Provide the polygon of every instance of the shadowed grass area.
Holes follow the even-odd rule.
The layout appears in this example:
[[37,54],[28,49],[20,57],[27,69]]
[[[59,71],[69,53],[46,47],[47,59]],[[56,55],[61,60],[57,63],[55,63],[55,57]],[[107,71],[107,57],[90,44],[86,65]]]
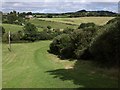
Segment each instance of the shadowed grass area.
[[[117,74],[118,76],[118,70],[117,72],[114,68],[115,71],[112,71],[116,74],[116,78],[112,79],[113,76],[114,78],[114,74],[109,73],[107,69],[103,70],[105,69],[95,68],[94,65],[91,64],[91,62],[85,61],[77,61],[74,66],[74,68],[62,69],[58,69],[50,71],[47,71],[47,73],[49,73],[51,75],[56,75],[52,78],[59,78],[64,81],[70,80],[74,82],[74,84],[82,86],[85,88],[117,88],[118,86],[118,82],[117,78],[118,80]],[[79,88],[81,88],[80,86]]]

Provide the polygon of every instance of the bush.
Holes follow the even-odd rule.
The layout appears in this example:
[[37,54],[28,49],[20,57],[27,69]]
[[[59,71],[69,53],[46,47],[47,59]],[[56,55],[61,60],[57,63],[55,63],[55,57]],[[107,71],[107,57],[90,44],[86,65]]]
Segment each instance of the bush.
[[74,30],[75,29],[67,28],[63,30],[63,33],[67,34],[71,34]]
[[97,26],[93,23],[84,23],[80,24],[81,25],[77,28],[80,29],[81,29],[89,27],[93,27]]
[[79,59],[83,53],[86,48],[88,48],[89,45],[92,40],[92,39],[95,35],[95,31],[96,32],[94,28],[88,28],[88,31],[87,29],[81,30],[77,29],[79,30],[75,30],[69,34],[63,34],[56,37],[50,45],[50,51],[55,54],[57,54],[62,58],[77,58]]
[[105,31],[94,40],[91,45],[90,50],[90,51],[95,58],[95,61],[99,63],[101,63],[101,65],[105,64],[106,65],[112,66],[114,65],[118,65],[118,63],[120,59],[119,55],[120,51],[120,46],[119,48],[120,44],[119,42],[120,40],[120,31],[118,27],[120,24],[120,20],[116,20],[116,22],[108,24],[106,27],[106,31]]
[[47,26],[48,30],[49,29],[53,28],[51,26]]
[[[70,34],[64,34],[60,35],[54,38],[53,42],[50,44],[50,52],[55,54],[59,54],[61,58],[62,57],[67,57],[65,58],[70,57],[71,57],[71,55],[73,51],[72,50],[71,39],[69,35]],[[71,51],[72,51],[72,52],[71,53]]]
[[119,20],[119,18],[115,18],[113,19],[108,21],[107,24],[111,24],[115,22],[117,21],[115,20]]
[[36,38],[38,31],[35,25],[34,25],[30,23],[26,23],[26,25],[24,27],[24,34],[23,39],[26,40],[31,41],[35,41],[36,39]]
[[92,40],[95,35],[94,32],[95,34],[95,30],[93,33],[90,29],[89,31],[89,27],[88,30],[78,30],[74,31],[72,35],[71,36],[73,45],[74,43],[75,51],[74,52],[77,59],[80,59],[82,54],[84,54],[84,50],[86,50],[89,46]]

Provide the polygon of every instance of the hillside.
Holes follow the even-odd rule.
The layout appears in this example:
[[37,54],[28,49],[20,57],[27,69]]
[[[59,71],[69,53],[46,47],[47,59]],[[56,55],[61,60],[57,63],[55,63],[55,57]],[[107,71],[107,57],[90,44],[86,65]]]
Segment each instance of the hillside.
[[23,30],[23,26],[12,24],[2,24],[2,25],[4,28],[6,32],[12,31],[10,32],[15,32]]
[[48,21],[50,20],[38,19],[32,19],[28,21],[33,24],[39,28],[47,28],[47,26],[51,26],[52,28],[59,29],[64,29],[68,27],[71,28],[77,28],[79,26],[77,25],[65,23],[62,23],[58,21],[59,22],[50,21],[52,20]]
[[53,18],[51,17],[55,18],[53,17],[60,18],[66,18],[73,17],[71,18],[76,17],[92,17],[90,16],[97,17],[102,17],[100,16],[107,17],[114,17],[119,15],[120,14],[109,11],[88,11],[84,10],[81,10],[73,12],[59,13],[33,13],[33,15],[38,15],[35,17],[42,18]]
[[92,22],[96,24],[97,25],[104,25],[105,24],[110,20],[116,17],[80,17],[76,18],[39,18],[40,20],[51,21],[64,23],[71,24],[75,25],[73,24],[78,25],[80,25],[82,23],[87,23]]

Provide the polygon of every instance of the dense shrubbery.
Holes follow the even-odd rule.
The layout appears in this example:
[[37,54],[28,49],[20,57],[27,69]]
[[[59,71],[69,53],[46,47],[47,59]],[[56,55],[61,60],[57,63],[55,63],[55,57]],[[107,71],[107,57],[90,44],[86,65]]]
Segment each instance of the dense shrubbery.
[[[18,32],[11,33],[11,38],[10,38],[12,42],[20,42],[22,40],[23,36],[23,32],[22,31],[18,31]],[[5,35],[2,36],[2,41],[4,42],[8,42],[8,33],[7,32],[3,34]]]
[[84,23],[80,24],[81,25],[77,28],[80,29],[91,27],[93,27],[97,26],[93,23]]
[[71,37],[70,38],[69,34],[64,34],[60,35],[54,38],[53,43],[50,44],[50,52],[56,54],[58,54],[61,58],[62,56],[66,58],[67,58],[72,56],[73,54],[72,53],[73,51],[72,50]]
[[119,48],[120,44],[119,42],[120,40],[120,31],[118,26],[120,26],[120,18],[116,18],[118,19],[114,19],[110,21],[109,20],[109,24],[107,24],[105,30],[101,35],[97,36],[97,37],[92,43],[90,47],[90,51],[91,53],[95,58],[96,62],[100,62],[102,64],[113,65],[117,65],[119,61],[120,57],[118,54],[120,53],[120,46]]
[[117,65],[119,61],[120,57],[119,56],[120,50],[119,46],[120,46],[119,40],[120,42],[120,31],[118,26],[120,25],[120,18],[114,19],[110,21],[105,25],[102,28],[94,25],[95,24],[83,24],[82,28],[80,24],[80,29],[74,31],[68,34],[63,34],[56,37],[50,45],[50,52],[56,54],[62,58],[69,58],[86,59],[91,59],[100,64],[105,65],[103,64],[111,66],[113,65]]
[[63,33],[67,34],[71,34],[74,30],[75,29],[67,28],[63,30]]
[[36,36],[38,32],[38,31],[35,25],[31,24],[32,23],[27,23],[24,27],[23,33],[24,33],[23,39],[26,40],[31,41],[35,41],[36,40]]
[[[20,42],[25,41],[32,42],[40,40],[50,40],[59,35],[63,33],[63,32],[58,29],[51,30],[51,26],[49,26],[42,31],[39,32],[36,27],[36,26],[30,23],[26,23],[23,29],[23,30],[16,32],[12,33],[14,32],[11,32],[11,41],[14,42]],[[8,33],[5,33],[4,31],[4,27],[3,29],[0,29],[4,32],[1,32],[6,34],[4,35],[3,36],[3,42],[8,42]]]
[[74,30],[68,31],[67,30],[62,32],[66,33],[68,34],[63,34],[56,37],[50,45],[50,51],[55,54],[57,54],[62,58],[78,58],[78,60],[83,53],[86,48],[87,50],[87,48],[92,40],[92,38],[97,34],[95,34],[97,30],[95,29],[97,28],[91,27],[85,27],[87,28],[75,30],[73,31]]
[[[3,15],[2,22],[2,23],[6,23],[13,24],[21,25],[25,23],[25,19],[24,18],[25,16],[24,13],[22,14],[23,13],[20,14],[15,11],[11,12],[6,15]],[[22,16],[23,15],[24,15],[24,17]]]

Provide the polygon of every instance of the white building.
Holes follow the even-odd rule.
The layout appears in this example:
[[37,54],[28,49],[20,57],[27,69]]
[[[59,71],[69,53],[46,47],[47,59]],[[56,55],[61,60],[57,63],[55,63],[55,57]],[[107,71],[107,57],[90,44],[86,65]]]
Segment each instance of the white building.
[[33,17],[32,15],[26,15],[25,18],[30,19],[34,18]]

